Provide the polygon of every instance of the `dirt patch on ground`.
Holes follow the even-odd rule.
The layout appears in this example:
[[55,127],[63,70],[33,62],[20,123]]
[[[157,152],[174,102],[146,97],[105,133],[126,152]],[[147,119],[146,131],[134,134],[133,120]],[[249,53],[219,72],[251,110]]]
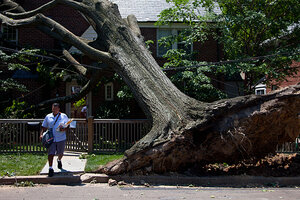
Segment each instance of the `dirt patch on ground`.
[[201,176],[239,175],[264,176],[268,177],[269,176],[277,177],[290,176],[300,176],[300,154],[277,154],[275,155],[269,155],[262,159],[258,160],[253,159],[249,160],[245,160],[239,163],[230,165],[226,163],[221,163],[209,164],[199,167],[194,168],[187,171],[186,173]]

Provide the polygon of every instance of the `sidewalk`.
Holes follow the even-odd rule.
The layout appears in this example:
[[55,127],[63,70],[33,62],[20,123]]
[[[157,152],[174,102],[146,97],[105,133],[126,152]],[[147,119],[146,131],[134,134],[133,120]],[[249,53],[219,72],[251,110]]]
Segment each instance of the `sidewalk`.
[[[79,152],[65,152],[63,157],[62,160],[62,169],[58,169],[57,166],[57,156],[54,157],[53,163],[53,167],[55,174],[54,176],[58,174],[59,173],[64,173],[62,174],[68,173],[66,174],[72,173],[70,174],[84,173],[84,171],[87,159],[79,159],[79,156],[82,154]],[[49,168],[48,161],[40,173],[42,175],[47,175],[49,170]]]

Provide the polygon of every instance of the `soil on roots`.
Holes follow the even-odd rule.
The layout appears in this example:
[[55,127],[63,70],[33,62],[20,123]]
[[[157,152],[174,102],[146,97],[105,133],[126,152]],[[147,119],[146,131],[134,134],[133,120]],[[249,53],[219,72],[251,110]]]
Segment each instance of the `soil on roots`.
[[279,177],[300,176],[300,154],[280,154],[270,155],[258,160],[257,159],[245,160],[240,162],[236,164],[229,165],[226,163],[222,163],[208,164],[200,167],[200,166],[192,168],[185,172],[185,174],[201,176],[215,176],[240,175],[263,176],[270,177],[268,176]]

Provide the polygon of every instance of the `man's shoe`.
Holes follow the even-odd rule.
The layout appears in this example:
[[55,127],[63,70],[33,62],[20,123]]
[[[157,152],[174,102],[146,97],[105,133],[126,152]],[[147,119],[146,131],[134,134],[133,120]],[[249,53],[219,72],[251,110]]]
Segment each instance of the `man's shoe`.
[[51,177],[54,175],[54,170],[53,169],[49,169],[49,171],[48,176]]
[[61,161],[57,161],[58,165],[58,168],[61,169],[62,169],[62,162]]

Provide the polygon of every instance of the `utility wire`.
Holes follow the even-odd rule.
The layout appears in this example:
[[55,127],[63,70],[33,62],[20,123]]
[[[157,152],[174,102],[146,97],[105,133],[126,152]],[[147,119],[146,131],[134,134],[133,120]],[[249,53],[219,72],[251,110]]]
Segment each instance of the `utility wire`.
[[[193,65],[189,66],[177,67],[165,68],[161,70],[166,71],[177,70],[186,69],[190,69],[202,67],[207,66],[214,66],[227,64],[238,63],[254,61],[261,59],[266,58],[274,57],[279,55],[286,56],[291,55],[293,54],[289,52],[285,52],[285,53],[272,54],[263,56],[259,56],[248,58],[233,60],[222,61],[216,62],[211,62],[203,64]],[[21,52],[17,50],[0,46],[0,49],[7,51],[16,53],[20,53],[32,56],[35,56],[43,59],[44,58],[54,61],[58,61],[73,64],[71,65],[81,66],[79,65],[89,68],[97,69],[97,70],[105,68],[107,66],[102,66],[96,67],[91,65],[83,64],[78,64],[64,59],[51,57],[38,54],[33,54],[25,52]],[[296,52],[299,53],[299,50]]]
[[[235,60],[221,61],[217,62],[213,62],[202,64],[187,66],[179,67],[175,67],[167,68],[163,69],[163,71],[167,71],[183,69],[190,69],[197,68],[205,66],[214,66],[227,64],[247,62],[259,60],[260,59],[274,57],[280,55],[284,56],[288,56],[292,54],[287,52],[286,53],[270,54],[271,55],[260,56],[248,58],[241,59]],[[296,52],[299,53],[299,50]]]

